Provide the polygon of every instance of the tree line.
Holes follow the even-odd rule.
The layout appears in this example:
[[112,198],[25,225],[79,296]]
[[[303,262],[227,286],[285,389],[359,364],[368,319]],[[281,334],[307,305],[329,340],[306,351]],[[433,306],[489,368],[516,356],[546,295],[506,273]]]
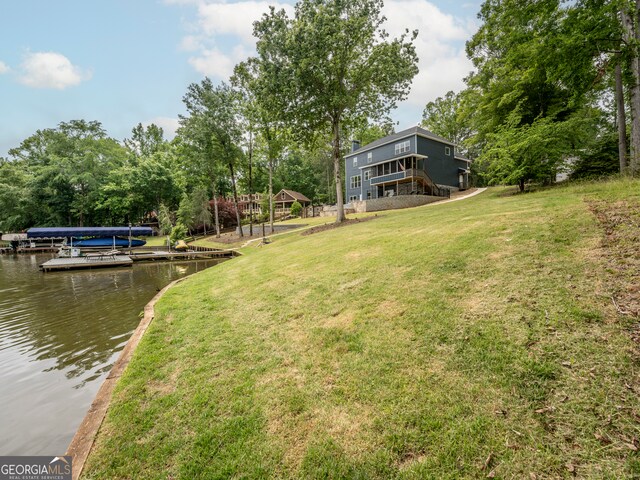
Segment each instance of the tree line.
[[[190,85],[182,97],[185,108],[176,137],[167,142],[160,127],[137,125],[123,142],[108,137],[100,122],[80,120],[60,123],[56,128],[40,130],[9,151],[9,158],[0,159],[0,230],[19,230],[36,225],[108,225],[143,222],[153,211],[167,230],[179,222],[186,231],[201,226],[216,230],[240,221],[238,206],[239,193],[265,192],[267,198],[283,186],[301,192],[318,203],[337,203],[337,221],[343,221],[343,160],[349,137],[366,143],[394,131],[388,113],[405,97],[418,70],[414,40],[418,32],[406,32],[392,39],[384,29],[383,0],[300,0],[292,16],[272,7],[254,25],[256,55],[237,64],[230,79],[216,84],[208,78]],[[640,171],[640,0],[531,0],[485,0],[478,15],[482,25],[465,46],[475,68],[466,79],[466,88],[426,104],[422,123],[433,132],[453,141],[473,160],[472,171],[476,183],[524,185],[528,182],[551,182],[563,168],[575,176],[597,176],[616,171],[636,176]],[[273,205],[266,209],[273,222]]]
[[[219,218],[222,226],[236,225],[237,219],[232,199],[233,193],[229,176],[219,168],[220,175],[211,177],[210,171],[198,162],[200,154],[180,131],[172,141],[165,140],[163,130],[154,124],[144,127],[140,124],[133,128],[130,137],[121,141],[108,137],[100,122],[76,120],[60,123],[57,127],[38,131],[10,150],[8,159],[0,159],[0,231],[19,231],[34,226],[64,226],[125,225],[131,222],[135,224],[158,219],[167,233],[177,222],[187,229],[211,228],[214,222],[210,209],[212,191],[216,192],[220,209]],[[289,188],[302,192],[317,203],[329,202],[327,191],[331,192],[325,165],[328,152],[319,150],[315,152],[292,148],[274,165],[273,188]],[[266,192],[268,182],[262,145],[256,144],[254,148],[253,192]],[[233,162],[238,173],[237,188],[248,192],[248,168],[247,155],[240,151]]]
[[[185,228],[210,224],[219,236],[224,199],[232,202],[236,225],[241,222],[238,206],[239,193],[265,192],[270,201],[269,220],[273,223],[273,190],[285,187],[301,192],[318,203],[338,203],[338,221],[343,221],[342,160],[349,136],[370,137],[390,131],[389,111],[407,95],[412,78],[417,72],[417,56],[412,42],[418,32],[407,32],[392,40],[383,28],[382,0],[300,0],[291,19],[284,11],[271,8],[254,25],[258,53],[237,65],[231,78],[216,85],[208,78],[190,85],[182,98],[187,114],[181,116],[176,138],[168,143],[159,127],[137,125],[123,144],[107,136],[100,122],[80,120],[60,123],[59,127],[38,131],[9,152],[9,159],[0,159],[0,230],[18,230],[35,225],[108,225],[142,221],[153,211],[167,229],[179,221]],[[209,217],[209,198],[213,198],[213,216]]]
[[482,23],[478,31],[466,44],[467,53],[476,68],[466,79],[466,89],[457,93],[452,91],[425,106],[423,124],[435,132],[458,142],[465,153],[474,159],[473,171],[476,182],[490,184],[517,184],[523,191],[527,182],[549,183],[555,179],[557,173],[565,171],[575,178],[598,177],[616,172],[638,176],[640,168],[640,1],[618,0],[535,0],[524,2],[513,0],[488,0],[483,3],[478,16]]

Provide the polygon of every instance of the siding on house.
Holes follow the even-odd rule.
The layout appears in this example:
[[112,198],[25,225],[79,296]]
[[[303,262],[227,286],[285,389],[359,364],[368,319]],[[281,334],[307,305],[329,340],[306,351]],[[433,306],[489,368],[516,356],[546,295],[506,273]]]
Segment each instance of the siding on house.
[[[410,157],[413,153],[418,159],[419,165],[434,183],[455,189],[460,188],[459,169],[468,170],[468,162],[456,157],[456,148],[454,144],[420,127],[414,127],[377,140],[354,151],[345,156],[345,184],[346,202],[353,200],[366,200],[370,198],[376,198],[377,187],[371,185],[371,178],[375,173],[371,173],[368,179],[365,171],[376,165],[396,159]],[[396,145],[406,141],[410,143],[407,151],[396,155]],[[386,177],[391,181],[403,174],[391,174]],[[360,175],[360,182],[354,184],[353,178]]]
[[[423,137],[417,137],[418,145],[418,151],[428,156],[425,169],[430,178],[437,184],[458,188],[458,176],[457,163],[454,158],[454,151],[455,147],[448,145]],[[449,155],[445,155],[447,147],[449,150]]]

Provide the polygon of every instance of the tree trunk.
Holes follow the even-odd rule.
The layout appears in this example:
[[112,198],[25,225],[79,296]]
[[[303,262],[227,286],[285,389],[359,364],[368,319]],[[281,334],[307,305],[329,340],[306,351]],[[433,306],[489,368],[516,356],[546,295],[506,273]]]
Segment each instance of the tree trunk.
[[240,214],[238,206],[238,200],[236,184],[235,174],[232,161],[228,163],[232,183],[232,187],[234,199],[234,204],[236,212],[236,216],[238,228],[239,236],[242,237],[244,236],[241,222],[240,218]]
[[215,179],[212,183],[213,189],[214,212],[214,219],[216,234],[216,238],[220,238],[220,233],[219,214],[218,210],[217,193],[215,182]]
[[522,194],[525,190],[525,179],[520,179],[519,182],[519,190]]
[[626,115],[625,110],[621,62],[619,54],[615,69],[615,94],[617,113],[617,118],[619,138],[619,157],[620,173],[625,174],[627,167],[627,148],[626,125]]
[[273,177],[274,163],[273,158],[269,158],[269,193],[268,191],[269,197],[269,215],[271,235],[274,233],[274,219],[273,196]]
[[252,175],[252,131],[250,127],[249,134],[249,180],[249,211],[250,221],[249,225],[250,227],[249,232],[251,238],[253,235],[253,198]]
[[637,42],[640,38],[640,33],[634,28],[633,19],[625,9],[621,9],[621,16],[624,38],[630,51],[630,66],[632,82],[630,86],[631,126],[631,136],[629,162],[629,172],[632,176],[638,174],[640,169],[640,61]]
[[341,156],[339,123],[339,119],[335,119],[333,122],[333,154],[334,172],[336,184],[336,208],[337,206],[336,215],[336,223],[341,223],[345,219],[343,198],[341,176]]

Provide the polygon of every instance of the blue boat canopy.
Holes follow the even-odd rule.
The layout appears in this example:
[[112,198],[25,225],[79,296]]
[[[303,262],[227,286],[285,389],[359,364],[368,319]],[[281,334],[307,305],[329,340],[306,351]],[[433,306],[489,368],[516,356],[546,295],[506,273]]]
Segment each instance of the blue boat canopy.
[[57,238],[80,237],[101,237],[128,236],[130,231],[132,236],[152,236],[153,233],[151,227],[130,227],[126,226],[124,227],[53,227],[33,228],[27,229],[27,238]]

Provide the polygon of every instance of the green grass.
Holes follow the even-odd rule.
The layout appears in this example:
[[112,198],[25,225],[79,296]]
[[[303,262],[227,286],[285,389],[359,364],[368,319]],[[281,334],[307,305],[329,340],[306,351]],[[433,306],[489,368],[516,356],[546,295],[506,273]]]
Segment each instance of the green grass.
[[609,183],[572,185],[523,195],[509,195],[506,189],[494,189],[467,200],[388,213],[376,219],[307,236],[292,234],[275,237],[273,245],[243,248],[244,255],[196,275],[170,290],[156,306],[156,317],[120,381],[86,468],[85,478],[269,478],[378,479],[519,478],[635,478],[640,476],[640,460],[635,450],[640,415],[638,357],[629,333],[631,319],[618,315],[609,297],[608,280],[600,247],[602,233],[585,200],[592,199],[639,201],[640,182],[621,180]]
[[147,237],[145,238],[146,242],[146,246],[166,246],[167,244],[167,237],[168,236],[165,235],[161,236]]
[[[293,233],[296,234],[301,230],[316,226],[333,223],[336,217],[310,217],[308,218],[295,218],[283,221],[277,221],[273,225],[301,225],[301,227],[293,229],[290,231],[280,231],[276,230],[274,234],[270,234],[270,227],[268,223],[265,224],[265,234],[270,240],[274,236],[288,235]],[[206,247],[227,249],[230,248],[239,248],[243,246],[251,239],[246,236],[241,238],[239,236],[236,241],[230,243],[220,242],[216,241],[215,235],[203,237],[189,243],[193,245]],[[361,213],[347,216],[351,219],[364,218],[375,215],[374,213]],[[254,224],[254,233],[261,236],[262,230],[262,224]],[[253,240],[258,243],[260,242],[260,237]]]

